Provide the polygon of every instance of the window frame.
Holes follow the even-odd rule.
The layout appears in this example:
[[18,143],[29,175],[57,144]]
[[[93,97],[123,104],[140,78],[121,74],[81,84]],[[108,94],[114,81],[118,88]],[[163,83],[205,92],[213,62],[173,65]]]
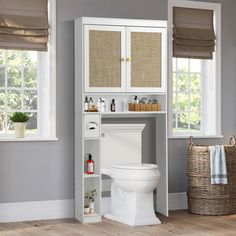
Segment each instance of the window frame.
[[[169,51],[168,55],[169,61],[169,78],[168,89],[169,93],[168,100],[168,132],[169,138],[186,138],[190,136],[201,138],[222,138],[221,129],[221,4],[217,3],[201,2],[196,1],[180,0],[168,0],[168,35]],[[203,9],[214,10],[214,21],[216,38],[217,38],[216,42],[215,53],[212,54],[215,60],[215,66],[214,70],[215,76],[215,81],[213,90],[214,99],[215,101],[211,103],[213,111],[215,122],[213,126],[209,130],[203,127],[203,133],[191,133],[175,134],[173,131],[172,120],[173,122],[173,108],[172,104],[173,100],[173,78],[172,80],[173,72],[173,54],[172,33],[173,11],[173,7],[182,7]],[[202,108],[203,113],[206,118],[206,111],[203,110],[205,108]],[[204,107],[207,108],[207,106]]]
[[[38,117],[37,121],[38,132],[34,134],[26,134],[25,138],[19,140],[19,139],[14,138],[14,134],[0,134],[0,141],[54,141],[58,140],[56,136],[56,0],[48,0],[49,17],[49,21],[50,25],[49,33],[48,52],[44,55],[40,53],[38,55],[38,60],[44,61],[43,63],[39,63],[39,65],[46,65],[37,72],[42,74],[44,79],[37,84],[38,100],[38,105],[37,109]],[[42,115],[43,111],[47,115]]]

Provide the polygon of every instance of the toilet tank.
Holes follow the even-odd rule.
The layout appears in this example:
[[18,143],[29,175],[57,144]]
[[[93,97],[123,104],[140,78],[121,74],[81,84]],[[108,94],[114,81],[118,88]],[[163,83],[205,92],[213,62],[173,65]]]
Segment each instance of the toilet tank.
[[135,163],[142,163],[142,132],[146,124],[102,124],[101,131],[102,135],[101,142],[101,172],[104,174],[108,174],[111,169],[112,165],[126,164]]

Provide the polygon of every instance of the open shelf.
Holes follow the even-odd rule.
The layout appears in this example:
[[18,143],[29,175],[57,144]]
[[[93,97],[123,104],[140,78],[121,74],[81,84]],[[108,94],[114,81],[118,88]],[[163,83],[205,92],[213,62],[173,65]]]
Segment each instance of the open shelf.
[[84,140],[100,140],[100,137],[84,137]]
[[84,173],[84,177],[87,178],[97,178],[101,176],[97,174],[88,174]]
[[101,113],[101,117],[104,118],[124,118],[128,117],[126,118],[133,117],[135,118],[140,117],[155,117],[160,114],[166,114],[166,112],[165,111],[161,111],[145,112],[140,112],[128,111],[126,112],[111,112]]
[[[145,112],[138,111],[140,112],[132,111],[127,111],[123,112],[106,112],[102,113],[98,112],[91,112],[93,114],[97,114],[101,115],[102,118],[110,118],[115,117],[113,118],[124,117],[154,117],[160,114],[166,114],[166,111],[143,111]],[[83,114],[90,114],[90,112],[84,112]],[[92,139],[92,138],[85,138],[88,139]]]
[[83,223],[89,223],[100,222],[101,220],[101,214],[99,214],[95,212],[96,213],[84,214],[83,221]]

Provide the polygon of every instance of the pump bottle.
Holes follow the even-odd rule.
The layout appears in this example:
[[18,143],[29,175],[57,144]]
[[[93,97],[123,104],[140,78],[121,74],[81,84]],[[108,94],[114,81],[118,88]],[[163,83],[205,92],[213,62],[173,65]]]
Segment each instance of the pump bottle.
[[94,161],[92,159],[92,155],[90,154],[88,154],[88,160],[86,161],[87,167],[87,174],[94,174]]

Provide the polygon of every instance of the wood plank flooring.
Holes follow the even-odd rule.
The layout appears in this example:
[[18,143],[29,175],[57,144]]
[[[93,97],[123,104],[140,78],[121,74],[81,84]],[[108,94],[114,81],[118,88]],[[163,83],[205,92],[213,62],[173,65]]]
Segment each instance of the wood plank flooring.
[[202,216],[189,214],[185,210],[181,211],[174,211],[170,213],[170,217],[168,218],[162,216],[158,216],[162,222],[162,225],[132,227],[112,221],[105,219],[100,223],[88,224],[79,224],[76,220],[72,219],[48,220],[13,223],[4,223],[0,224],[0,236],[149,236],[193,236],[236,236],[236,215],[226,216]]

